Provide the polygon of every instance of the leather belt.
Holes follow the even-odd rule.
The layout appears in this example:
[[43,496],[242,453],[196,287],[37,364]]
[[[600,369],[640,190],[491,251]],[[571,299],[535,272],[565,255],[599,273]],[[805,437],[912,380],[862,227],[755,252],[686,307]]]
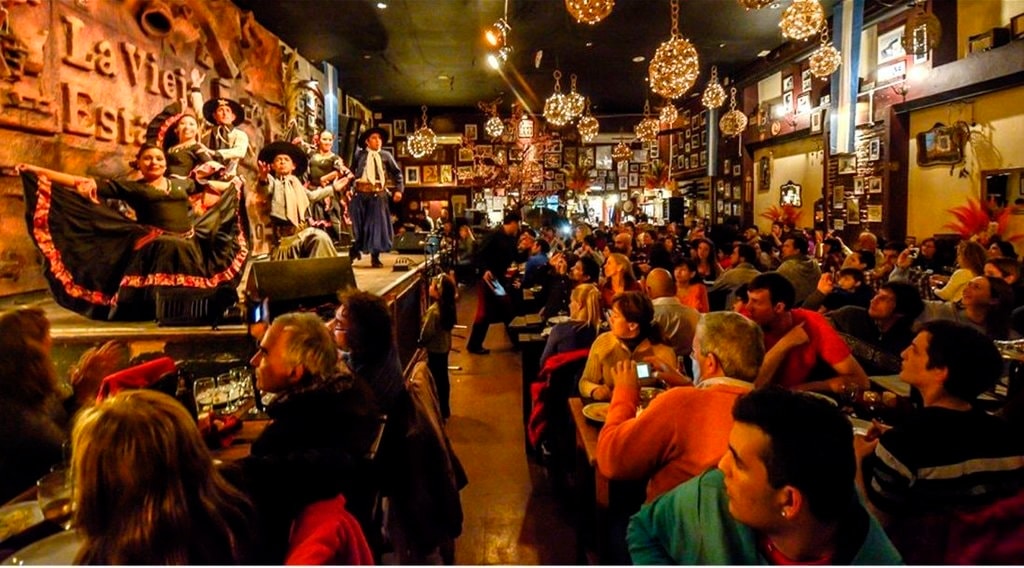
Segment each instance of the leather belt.
[[368,182],[357,182],[355,185],[355,191],[361,193],[365,193],[376,194],[385,190],[382,184],[372,184]]

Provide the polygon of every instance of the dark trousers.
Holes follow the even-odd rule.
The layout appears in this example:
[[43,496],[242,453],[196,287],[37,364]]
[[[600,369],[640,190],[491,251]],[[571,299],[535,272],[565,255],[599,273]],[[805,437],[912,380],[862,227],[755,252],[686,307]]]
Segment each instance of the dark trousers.
[[450,407],[450,394],[451,390],[448,365],[449,365],[449,352],[437,353],[427,352],[427,366],[434,380],[438,399],[440,404],[441,416],[445,419],[449,418],[451,414]]
[[471,350],[479,350],[483,348],[483,343],[489,327],[493,323],[503,323],[507,328],[512,319],[512,312],[510,303],[507,296],[503,297],[496,296],[488,284],[482,278],[477,284],[478,300],[477,310],[466,347]]

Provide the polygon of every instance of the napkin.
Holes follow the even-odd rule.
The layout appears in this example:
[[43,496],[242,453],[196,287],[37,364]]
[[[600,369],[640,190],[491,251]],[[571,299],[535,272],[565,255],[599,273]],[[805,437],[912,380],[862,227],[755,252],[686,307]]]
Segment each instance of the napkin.
[[131,367],[105,377],[100,386],[96,400],[97,404],[106,398],[126,389],[134,389],[145,388],[157,382],[162,376],[178,371],[174,360],[169,357],[162,357],[145,363]]

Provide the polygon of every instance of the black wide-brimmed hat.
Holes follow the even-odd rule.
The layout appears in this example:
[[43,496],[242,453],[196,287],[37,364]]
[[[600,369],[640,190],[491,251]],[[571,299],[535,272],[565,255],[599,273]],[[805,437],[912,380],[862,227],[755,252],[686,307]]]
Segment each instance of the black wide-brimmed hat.
[[308,158],[304,152],[296,145],[285,141],[275,141],[263,147],[259,152],[258,160],[267,164],[271,164],[276,157],[283,154],[289,156],[294,163],[296,168],[293,174],[297,177],[301,177],[305,172],[308,165]]
[[146,142],[161,147],[166,151],[180,142],[176,131],[177,124],[185,115],[194,116],[190,111],[182,111],[182,105],[178,102],[174,102],[165,107],[160,113],[151,120],[147,126],[146,135]]
[[387,144],[389,137],[389,133],[385,130],[379,127],[372,127],[361,133],[358,139],[358,143],[360,147],[365,147],[369,136],[375,133],[380,135],[383,144]]
[[211,123],[216,124],[214,113],[217,108],[221,106],[227,106],[231,108],[235,115],[235,119],[232,125],[237,126],[245,120],[245,111],[241,104],[231,99],[223,98],[217,98],[206,102],[203,106],[202,110],[204,118]]

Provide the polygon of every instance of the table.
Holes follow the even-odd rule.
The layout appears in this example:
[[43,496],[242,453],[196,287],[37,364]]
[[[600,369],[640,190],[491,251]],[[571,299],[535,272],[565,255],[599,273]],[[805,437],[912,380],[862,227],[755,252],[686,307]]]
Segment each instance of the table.
[[224,463],[235,461],[247,457],[250,453],[251,444],[257,439],[270,422],[270,420],[264,419],[258,420],[243,420],[241,429],[233,435],[231,442],[227,447],[211,450],[211,454],[214,460]]

